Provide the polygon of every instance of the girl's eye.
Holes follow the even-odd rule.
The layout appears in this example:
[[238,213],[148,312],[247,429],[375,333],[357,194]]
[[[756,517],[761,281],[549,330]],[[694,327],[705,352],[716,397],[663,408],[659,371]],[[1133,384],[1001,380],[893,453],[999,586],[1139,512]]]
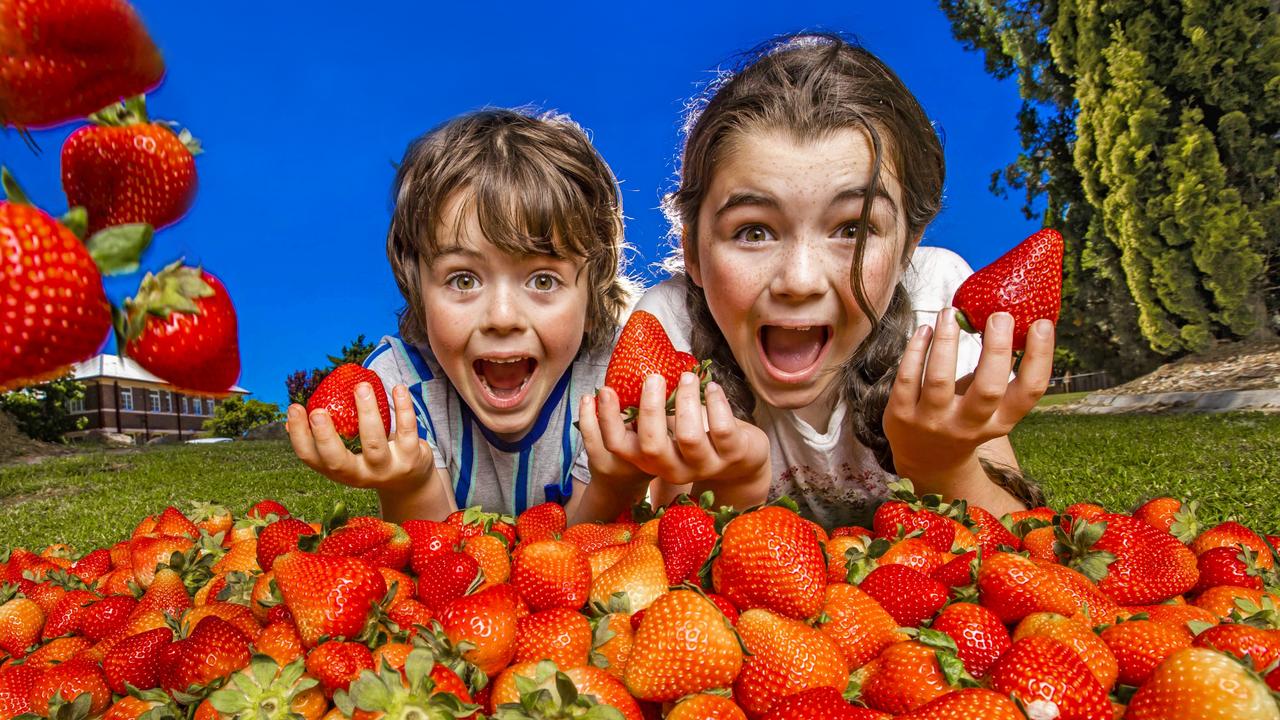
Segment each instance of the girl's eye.
[[531,279],[530,284],[533,289],[543,292],[548,292],[557,288],[560,284],[560,280],[554,276],[546,273],[541,273],[536,275]]
[[478,283],[476,277],[469,273],[458,273],[451,276],[446,280],[446,284],[456,290],[467,291],[475,289]]
[[769,230],[763,226],[757,225],[753,225],[744,228],[738,232],[734,238],[749,243],[760,243],[765,242],[771,239],[771,235]]

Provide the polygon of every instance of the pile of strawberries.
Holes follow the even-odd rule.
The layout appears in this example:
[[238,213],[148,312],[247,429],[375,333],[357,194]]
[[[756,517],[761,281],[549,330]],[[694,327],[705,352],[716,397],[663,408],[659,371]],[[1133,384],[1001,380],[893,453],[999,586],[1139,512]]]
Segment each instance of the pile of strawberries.
[[334,516],[322,523],[303,522],[274,500],[257,503],[238,522],[220,506],[198,505],[187,515],[172,506],[142,521],[127,540],[76,557],[66,545],[11,550],[0,570],[0,720],[26,714],[55,718],[467,718],[872,719],[1280,719],[1280,615],[1277,611],[1275,536],[1264,537],[1233,521],[1198,529],[1193,507],[1168,497],[1149,501],[1129,516],[1088,504],[1029,510],[998,519],[980,508],[915,497],[906,483],[875,513],[873,526],[824,529],[800,517],[786,501],[739,513],[687,500],[605,524],[566,525],[563,509],[548,502],[513,519],[466,509],[441,522]]

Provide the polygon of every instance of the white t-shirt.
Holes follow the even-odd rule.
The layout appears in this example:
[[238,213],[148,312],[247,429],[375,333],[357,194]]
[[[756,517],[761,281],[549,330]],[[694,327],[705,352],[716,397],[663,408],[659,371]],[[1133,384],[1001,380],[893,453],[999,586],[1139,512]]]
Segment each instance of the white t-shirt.
[[[872,452],[854,438],[845,403],[842,399],[834,409],[825,433],[819,433],[792,410],[775,408],[757,401],[753,419],[769,438],[773,473],[770,500],[785,494],[797,502],[803,514],[827,527],[868,523],[873,509],[890,496],[887,486],[895,477],[881,469]],[[957,253],[938,247],[918,247],[903,278],[915,316],[916,325],[934,325],[938,311],[949,305],[956,289],[973,271]],[[685,299],[685,276],[675,276],[648,290],[635,309],[649,311],[660,320],[678,350],[690,350],[691,324]],[[978,336],[962,332],[957,355],[957,379],[974,371],[982,349]]]

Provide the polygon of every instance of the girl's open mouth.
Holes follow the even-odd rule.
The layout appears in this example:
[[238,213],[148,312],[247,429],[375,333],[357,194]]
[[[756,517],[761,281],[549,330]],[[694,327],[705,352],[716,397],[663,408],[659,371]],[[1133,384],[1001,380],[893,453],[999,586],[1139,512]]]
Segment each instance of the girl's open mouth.
[[478,359],[473,362],[473,367],[486,401],[496,409],[508,409],[519,405],[525,398],[532,377],[537,368],[537,361],[529,357]]
[[826,325],[796,326],[763,325],[758,332],[760,352],[767,370],[779,382],[799,382],[809,379],[819,368],[829,346],[831,337],[831,327]]

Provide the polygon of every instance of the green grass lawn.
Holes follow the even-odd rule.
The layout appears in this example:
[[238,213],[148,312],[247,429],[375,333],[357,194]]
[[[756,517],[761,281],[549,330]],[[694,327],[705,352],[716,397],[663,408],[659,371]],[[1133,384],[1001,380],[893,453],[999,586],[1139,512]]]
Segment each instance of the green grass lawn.
[[[344,500],[355,514],[377,512],[374,494],[338,486],[311,472],[294,458],[286,442],[261,441],[199,446],[160,446],[120,452],[99,451],[47,460],[37,465],[0,467],[0,549],[15,546],[39,547],[60,540],[82,549],[107,545],[124,538],[141,518],[173,503],[185,511],[195,498],[223,503],[239,514],[258,498],[273,497],[307,519],[320,519],[337,498]],[[1086,499],[1125,511],[1142,498],[1162,493],[1201,500],[1203,518],[1212,522],[1232,516],[1261,531],[1280,531],[1280,415],[1233,413],[1212,415],[1087,416],[1036,414],[1024,420],[1012,439],[1025,469],[1042,484],[1055,508]]]
[[1049,395],[1045,395],[1037,402],[1037,407],[1042,407],[1066,404],[1080,400],[1089,395],[1093,391],[1080,391],[1082,392],[1058,393]]

